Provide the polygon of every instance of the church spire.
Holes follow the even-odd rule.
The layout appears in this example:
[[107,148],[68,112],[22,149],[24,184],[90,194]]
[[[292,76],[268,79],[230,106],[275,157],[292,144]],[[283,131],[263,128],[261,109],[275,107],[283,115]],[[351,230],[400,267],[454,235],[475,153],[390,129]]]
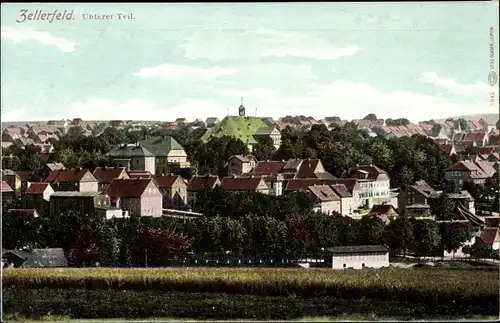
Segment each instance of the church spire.
[[245,108],[243,104],[243,97],[241,97],[241,105],[239,107],[239,116],[245,116]]

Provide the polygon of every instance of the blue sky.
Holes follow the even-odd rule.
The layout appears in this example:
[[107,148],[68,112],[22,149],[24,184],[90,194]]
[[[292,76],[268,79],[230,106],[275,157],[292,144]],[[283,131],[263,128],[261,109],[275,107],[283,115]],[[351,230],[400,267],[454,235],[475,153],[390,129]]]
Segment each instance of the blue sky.
[[[488,86],[490,25],[498,36],[498,2],[450,2],[428,3],[343,3],[303,4],[299,3],[205,4],[1,4],[1,100],[3,121],[75,118],[101,120],[106,119],[173,120],[179,117],[198,118],[236,114],[242,96],[249,115],[276,117],[301,114],[318,118],[337,115],[344,119],[361,118],[370,112],[384,118],[405,117],[413,121],[477,113],[498,113],[498,87]],[[31,12],[74,11],[73,21],[26,21],[18,23],[21,8]],[[113,14],[113,20],[84,20],[82,14]],[[119,20],[116,13],[132,13],[134,20]],[[490,94],[495,90],[496,105],[490,105]],[[495,47],[495,68],[498,72],[498,47]]]

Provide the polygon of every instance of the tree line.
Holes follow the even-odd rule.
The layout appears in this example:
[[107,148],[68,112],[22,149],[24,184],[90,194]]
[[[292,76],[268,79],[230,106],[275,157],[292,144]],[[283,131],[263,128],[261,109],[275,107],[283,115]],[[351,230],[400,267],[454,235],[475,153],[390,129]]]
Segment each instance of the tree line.
[[[166,217],[135,217],[107,220],[100,218],[93,218],[73,212],[67,212],[56,216],[35,218],[22,212],[7,212],[16,205],[3,205],[3,248],[8,249],[62,247],[73,266],[160,266],[169,265],[188,257],[190,253],[216,259],[228,255],[240,259],[258,259],[276,262],[286,259],[317,258],[328,259],[327,248],[334,246],[383,244],[389,247],[392,255],[411,253],[417,256],[440,255],[444,249],[453,253],[472,237],[463,227],[456,223],[440,223],[430,220],[417,220],[404,216],[396,217],[387,225],[376,217],[367,215],[358,220],[337,214],[329,215],[313,211],[305,205],[308,199],[304,199],[301,206],[293,206],[278,215],[276,211],[264,212],[254,209],[240,210],[229,213],[220,208],[220,214],[212,213],[187,221]],[[491,256],[491,251],[484,247],[481,252]],[[245,198],[239,193],[232,199]],[[478,255],[478,250],[470,250],[471,254]]]

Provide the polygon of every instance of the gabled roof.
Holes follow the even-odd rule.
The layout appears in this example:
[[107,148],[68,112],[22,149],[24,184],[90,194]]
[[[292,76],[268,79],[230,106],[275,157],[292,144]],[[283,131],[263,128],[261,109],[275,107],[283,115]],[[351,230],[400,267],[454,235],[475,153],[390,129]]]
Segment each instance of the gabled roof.
[[158,156],[167,156],[171,150],[185,150],[173,137],[169,136],[157,136],[155,137],[151,137],[141,141],[138,143],[140,144],[148,149],[153,155]]
[[221,190],[257,190],[258,186],[263,182],[263,178],[259,176],[257,177],[226,177],[222,179],[220,186]]
[[123,198],[121,197],[130,198],[140,198],[149,184],[153,181],[149,178],[147,179],[116,179],[112,180],[108,187],[107,192],[108,195],[113,198]]
[[490,245],[496,242],[499,242],[500,240],[500,233],[499,228],[487,228],[485,229],[484,229],[481,235],[481,238],[485,243]]
[[487,227],[493,227],[497,228],[499,227],[499,223],[500,217],[496,216],[498,217],[485,217],[486,228]]
[[335,254],[337,253],[341,254],[346,253],[372,253],[389,252],[389,248],[386,247],[381,245],[362,245],[360,246],[341,246],[328,248],[327,250]]
[[97,182],[97,180],[88,169],[76,168],[74,169],[68,169],[52,171],[48,177],[45,181],[48,182],[58,183],[63,182],[80,182],[86,174],[91,174],[91,181]]
[[337,195],[341,197],[342,198],[348,198],[352,197],[352,194],[351,194],[345,184],[332,184],[331,187]]
[[236,155],[232,155],[234,156],[229,157],[228,161],[234,158],[235,158],[239,160],[243,163],[249,163],[250,161],[254,159],[254,157],[252,156]]
[[285,161],[272,161],[269,160],[265,161],[259,161],[251,172],[252,173],[265,174],[269,175],[270,174],[276,174],[280,172],[286,163]]
[[434,197],[438,194],[436,190],[423,180],[419,181],[416,181],[414,185],[412,185],[410,186],[425,197],[428,198]]
[[320,185],[330,185],[337,184],[336,179],[319,179],[311,178],[309,179],[291,179],[287,184],[284,190],[287,191],[292,191],[307,190],[309,186]]
[[33,182],[26,190],[25,194],[28,195],[42,195],[48,186],[50,186],[50,183],[44,182]]
[[33,171],[16,171],[17,175],[20,177],[21,181],[25,182],[30,181],[34,173]]
[[216,176],[208,175],[204,175],[206,176],[195,176],[189,181],[187,189],[189,191],[197,191],[205,189],[210,189],[214,188],[215,185],[219,183],[219,178]]
[[360,173],[366,174],[367,177],[363,179],[375,180],[377,179],[379,175],[383,174],[388,176],[387,172],[374,165],[359,165],[348,170],[348,177],[358,177],[356,176],[359,172]]
[[172,188],[172,187],[178,179],[182,181],[180,176],[178,175],[168,175],[166,176],[154,176],[153,179],[159,188]]
[[297,173],[297,178],[316,178],[315,173],[316,170],[320,163],[320,159],[304,159],[301,164]]
[[314,186],[309,186],[308,189],[319,201],[323,202],[336,201],[340,201],[340,197],[327,185],[312,185]]
[[93,174],[94,176],[97,180],[99,184],[109,184],[113,179],[117,178],[125,171],[125,167],[98,167],[94,170]]
[[296,172],[300,169],[299,168],[303,161],[303,159],[289,159],[282,168],[281,172]]
[[8,184],[6,181],[2,181],[1,184],[1,193],[6,193],[13,192],[13,190]]
[[141,144],[128,144],[124,145],[119,145],[113,148],[107,154],[108,156],[116,158],[120,158],[143,157],[154,157],[155,155],[144,146]]
[[454,211],[453,216],[458,220],[466,220],[470,222],[472,224],[476,226],[481,226],[485,225],[485,222],[465,208],[459,203],[457,203],[457,205]]

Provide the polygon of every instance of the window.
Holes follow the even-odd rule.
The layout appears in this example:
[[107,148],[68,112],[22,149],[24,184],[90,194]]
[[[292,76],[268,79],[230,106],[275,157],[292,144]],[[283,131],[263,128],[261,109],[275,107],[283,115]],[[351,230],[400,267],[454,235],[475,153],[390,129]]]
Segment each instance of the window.
[[139,164],[139,160],[136,160],[136,164]]
[[346,264],[343,264],[343,268],[346,268]]
[[362,263],[362,267],[364,268],[365,267],[365,263]]

